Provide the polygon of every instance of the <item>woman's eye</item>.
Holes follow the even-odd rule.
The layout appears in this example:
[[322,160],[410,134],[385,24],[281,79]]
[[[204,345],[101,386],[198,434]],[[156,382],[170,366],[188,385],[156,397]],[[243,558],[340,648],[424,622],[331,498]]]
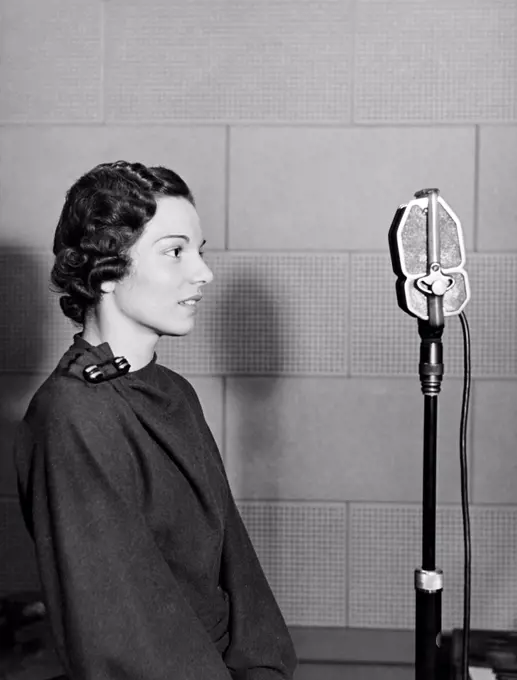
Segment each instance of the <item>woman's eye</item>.
[[[180,259],[180,257],[184,250],[184,246],[179,246],[177,247],[176,247],[166,251],[166,254],[174,259]],[[204,256],[204,250],[199,250],[199,255],[202,259]]]
[[168,256],[169,255],[171,255],[175,258],[179,258],[183,249],[182,247],[177,247],[167,251]]

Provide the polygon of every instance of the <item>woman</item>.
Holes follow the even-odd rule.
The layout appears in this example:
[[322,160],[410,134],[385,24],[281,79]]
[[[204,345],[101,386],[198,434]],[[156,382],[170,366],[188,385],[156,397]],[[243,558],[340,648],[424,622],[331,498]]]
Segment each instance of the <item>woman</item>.
[[180,375],[156,363],[155,346],[160,336],[183,336],[191,330],[204,287],[214,277],[201,256],[204,243],[193,197],[185,182],[171,170],[121,162],[98,165],[70,188],[55,234],[52,281],[64,295],[59,299],[64,314],[83,328],[54,371],[34,396],[19,430],[15,450],[21,502],[26,524],[34,539],[45,599],[58,651],[68,676],[74,680],[230,680],[269,680],[292,677],[296,663],[291,639],[232,498],[222,461],[192,385]]

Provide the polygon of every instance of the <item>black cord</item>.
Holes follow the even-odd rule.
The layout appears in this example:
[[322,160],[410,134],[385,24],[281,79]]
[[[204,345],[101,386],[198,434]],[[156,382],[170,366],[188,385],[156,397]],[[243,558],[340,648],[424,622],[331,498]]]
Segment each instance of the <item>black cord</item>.
[[461,322],[463,334],[464,362],[464,379],[460,431],[460,461],[461,483],[461,499],[463,522],[464,546],[464,598],[462,652],[462,680],[469,680],[469,671],[468,664],[470,631],[471,599],[471,541],[468,490],[467,432],[467,427],[470,398],[471,376],[471,350],[469,326],[465,315],[462,311],[459,316]]

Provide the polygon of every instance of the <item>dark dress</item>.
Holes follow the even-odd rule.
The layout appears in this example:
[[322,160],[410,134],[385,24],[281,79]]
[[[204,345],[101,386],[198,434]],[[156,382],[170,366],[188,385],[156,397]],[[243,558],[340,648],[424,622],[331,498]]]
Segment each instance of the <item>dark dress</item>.
[[231,494],[223,464],[194,389],[185,378],[153,361],[142,369],[95,385],[86,381],[82,372],[87,365],[104,363],[114,357],[107,343],[94,347],[76,335],[74,343],[33,398],[18,432],[15,449],[21,505],[28,530],[34,538],[43,591],[59,656],[69,678],[95,680],[267,680],[292,678],[296,659],[290,635],[267,582]]

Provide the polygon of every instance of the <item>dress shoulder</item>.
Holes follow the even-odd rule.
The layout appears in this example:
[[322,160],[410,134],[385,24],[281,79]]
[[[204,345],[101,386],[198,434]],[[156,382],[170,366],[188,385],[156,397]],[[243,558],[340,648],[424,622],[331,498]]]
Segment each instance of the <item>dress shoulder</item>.
[[84,382],[73,379],[68,376],[54,373],[40,386],[31,399],[24,419],[28,424],[35,425],[46,422],[71,422],[84,423],[93,418],[98,422],[103,419],[116,408],[116,402],[113,398],[111,391],[102,385],[91,386]]

